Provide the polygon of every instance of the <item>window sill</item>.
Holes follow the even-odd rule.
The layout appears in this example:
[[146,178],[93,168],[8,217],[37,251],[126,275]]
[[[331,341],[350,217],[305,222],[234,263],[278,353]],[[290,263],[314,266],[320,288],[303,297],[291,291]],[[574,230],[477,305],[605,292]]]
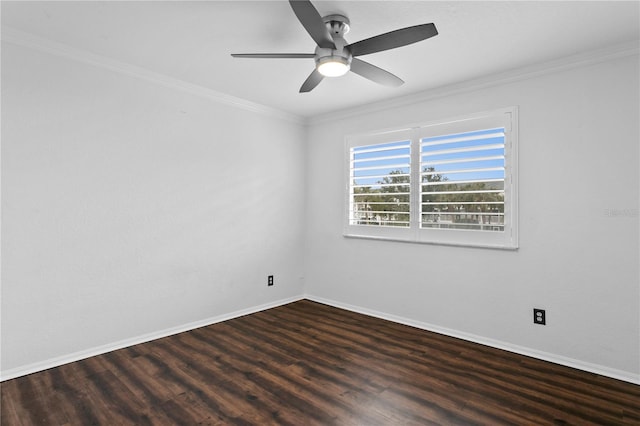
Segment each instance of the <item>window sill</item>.
[[489,249],[505,251],[518,251],[519,247],[515,246],[493,245],[487,244],[459,243],[435,241],[423,241],[389,237],[353,234],[343,234],[343,237],[351,239],[359,239],[379,241],[384,241],[415,244],[444,246],[455,247],[475,248],[484,249]]

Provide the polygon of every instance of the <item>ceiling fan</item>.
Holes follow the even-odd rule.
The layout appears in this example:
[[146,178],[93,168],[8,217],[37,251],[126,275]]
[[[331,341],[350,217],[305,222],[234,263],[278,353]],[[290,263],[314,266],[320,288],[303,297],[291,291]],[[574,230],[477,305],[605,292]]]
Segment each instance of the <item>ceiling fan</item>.
[[298,19],[317,45],[314,53],[266,53],[232,54],[231,56],[239,58],[314,58],[316,67],[300,88],[301,93],[310,92],[326,77],[336,77],[346,74],[349,70],[361,76],[380,84],[388,86],[401,86],[405,81],[388,72],[356,57],[361,56],[408,45],[434,36],[438,34],[436,27],[431,23],[413,26],[400,29],[369,38],[353,43],[347,43],[343,36],[350,30],[348,17],[340,15],[330,15],[322,17],[309,0],[288,0]]

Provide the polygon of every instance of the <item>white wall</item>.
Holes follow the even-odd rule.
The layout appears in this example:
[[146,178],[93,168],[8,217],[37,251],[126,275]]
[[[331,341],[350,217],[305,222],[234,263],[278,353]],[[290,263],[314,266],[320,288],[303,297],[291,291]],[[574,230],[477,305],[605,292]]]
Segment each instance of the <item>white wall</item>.
[[[307,294],[319,300],[413,323],[480,341],[640,382],[639,218],[639,76],[638,57],[634,55],[471,91],[453,90],[449,96],[379,110],[372,107],[317,122],[310,128],[308,149],[307,224],[305,281]],[[513,105],[519,106],[520,250],[505,251],[351,239],[342,237],[344,210],[344,135],[448,118]],[[536,306],[547,310],[547,326],[532,325],[532,310]]]
[[[361,113],[352,110],[347,117],[315,122],[306,130],[299,124],[236,108],[130,76],[2,42],[2,378],[144,337],[307,294],[314,298],[626,378],[640,382],[639,231],[637,212],[639,187],[638,56],[628,57],[472,91],[454,91],[448,96]],[[342,238],[344,135],[428,121],[512,105],[520,106],[520,247],[517,252],[346,239]],[[532,307],[547,308],[547,327],[532,325]],[[276,286],[266,288],[267,274],[276,275]]]
[[[2,44],[2,376],[23,372],[99,348],[230,313],[299,296],[303,293],[302,240],[305,132],[301,124],[246,111],[126,75],[8,43]],[[268,274],[275,275],[275,287],[265,286]]]

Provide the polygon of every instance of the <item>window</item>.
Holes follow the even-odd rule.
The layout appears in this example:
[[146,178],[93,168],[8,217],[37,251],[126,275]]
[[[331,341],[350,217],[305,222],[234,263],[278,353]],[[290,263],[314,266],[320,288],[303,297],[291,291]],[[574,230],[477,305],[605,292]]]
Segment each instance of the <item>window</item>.
[[347,217],[345,227],[345,236],[386,239],[416,242],[517,249],[517,174],[517,108],[512,108],[403,129],[347,137]]

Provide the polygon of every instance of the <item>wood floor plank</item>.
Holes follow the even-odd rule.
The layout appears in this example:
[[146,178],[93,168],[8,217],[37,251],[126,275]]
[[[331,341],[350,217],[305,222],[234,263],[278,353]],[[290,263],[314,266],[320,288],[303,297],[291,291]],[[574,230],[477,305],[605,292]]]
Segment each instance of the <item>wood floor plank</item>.
[[[280,391],[278,397],[274,399],[274,395],[269,388],[278,389],[276,381],[266,388],[255,385],[261,383],[256,380],[247,380],[247,377],[252,375],[263,366],[254,355],[243,358],[248,353],[246,347],[238,346],[237,339],[225,339],[224,327],[220,327],[215,335],[215,342],[202,338],[189,343],[185,342],[186,336],[182,335],[182,345],[175,345],[171,350],[181,351],[176,346],[192,350],[183,354],[190,358],[192,353],[205,354],[210,353],[209,360],[214,362],[208,363],[206,367],[196,363],[190,366],[201,373],[201,377],[207,377],[209,381],[216,381],[216,375],[224,379],[216,385],[218,391],[228,391],[236,395],[230,395],[235,406],[240,407],[248,403],[247,410],[259,409],[266,412],[271,411],[271,416],[282,424],[300,424],[301,419],[304,418],[303,413],[295,413],[296,409],[293,406],[293,419],[288,410],[283,416],[278,407],[287,402],[283,398],[288,399],[285,392]],[[243,383],[245,389],[239,389],[236,383]],[[193,333],[188,333],[192,336],[199,336],[198,330]],[[265,405],[266,401],[271,405]],[[257,360],[255,364],[251,361]]]
[[217,336],[218,344],[221,344],[226,353],[233,353],[233,363],[244,372],[246,378],[260,385],[264,389],[274,388],[288,400],[294,402],[296,406],[305,407],[305,412],[311,415],[317,420],[323,423],[332,422],[336,411],[340,411],[343,407],[328,402],[326,391],[316,384],[307,382],[303,378],[291,373],[288,368],[277,369],[277,374],[273,373],[268,365],[254,362],[251,357],[246,355],[249,347],[238,339],[234,339],[223,334]]
[[304,300],[279,307],[3,382],[0,386],[2,406],[0,425],[174,425],[178,424],[235,425],[640,425],[640,386],[403,325]]
[[[353,352],[348,356],[353,359],[351,365],[364,366],[368,364],[384,366],[374,373],[378,376],[383,376],[387,377],[387,383],[395,382],[398,378],[414,376],[416,372],[418,377],[421,372],[429,375],[430,379],[429,384],[430,387],[439,386],[439,389],[431,395],[430,401],[439,401],[446,405],[446,403],[457,400],[460,407],[464,405],[465,395],[460,387],[457,387],[445,380],[439,380],[434,377],[434,373],[441,374],[438,370],[430,371],[424,371],[425,364],[430,360],[422,360],[409,366],[396,365],[392,362],[396,357],[400,357],[402,353],[396,353],[394,345],[389,345],[391,351],[385,354],[381,354],[382,348],[369,348],[368,351],[357,354]],[[342,345],[349,345],[352,340],[363,340],[352,334],[345,337],[341,336],[332,336],[331,340],[327,340],[326,345],[333,348]],[[414,393],[421,392],[420,388],[415,387],[409,392]],[[444,398],[439,398],[440,394],[448,396]],[[275,332],[283,332],[281,327]],[[317,337],[321,340],[327,339],[326,337]],[[361,379],[356,383],[361,384]],[[373,360],[377,361],[375,363],[371,362]],[[459,374],[457,369],[455,374]],[[408,385],[413,385],[410,381]],[[367,344],[371,343],[365,340]],[[459,422],[463,420],[458,419]]]
[[[390,364],[391,359],[386,359],[380,364],[374,361],[373,357],[365,354],[363,357],[357,357],[353,354],[349,354],[340,362],[324,370],[321,372],[333,380],[341,382],[349,391],[366,388],[367,384],[367,379],[374,376],[379,378],[383,377],[385,380],[384,385],[373,389],[374,395],[369,396],[376,396],[382,392],[404,375],[411,375],[409,371],[397,372],[397,366]],[[312,359],[312,367],[307,367],[315,372],[319,372],[322,367],[322,363]],[[326,357],[332,356],[330,350],[323,354],[323,349],[317,348],[313,351],[318,352],[323,356]],[[328,370],[332,367],[338,372],[338,377],[332,377],[330,370]],[[372,366],[381,365],[382,367],[375,369],[366,366],[369,364]],[[332,348],[331,342],[327,342],[327,348]],[[347,370],[350,374],[347,376],[344,374]],[[370,355],[376,353],[372,352]]]
[[8,381],[0,384],[0,397],[1,401],[0,412],[0,419],[3,424],[9,424],[17,426],[21,426],[25,424],[22,420],[28,418],[28,407],[16,400],[15,396],[19,393],[17,381]]

